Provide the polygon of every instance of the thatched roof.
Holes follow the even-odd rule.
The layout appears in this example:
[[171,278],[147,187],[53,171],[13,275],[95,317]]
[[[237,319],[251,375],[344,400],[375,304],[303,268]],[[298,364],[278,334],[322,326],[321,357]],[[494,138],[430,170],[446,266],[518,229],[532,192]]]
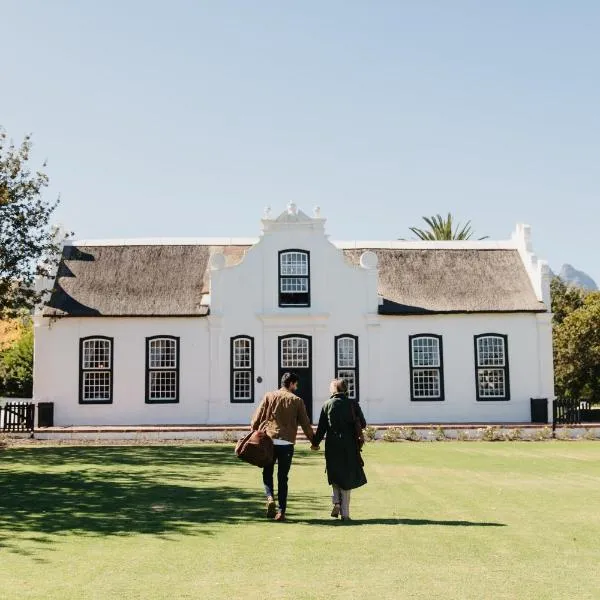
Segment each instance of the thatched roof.
[[[240,263],[249,245],[218,246],[188,244],[184,245],[125,245],[65,246],[53,292],[44,312],[44,316],[206,316],[210,308],[201,301],[208,292],[209,262],[212,253],[224,253],[227,265]],[[538,301],[517,250],[403,248],[372,250],[379,256],[379,294],[383,297],[380,314],[419,314],[461,312],[529,312],[546,310],[545,305]],[[357,264],[364,249],[343,250],[349,261]]]
[[112,246],[65,246],[58,271],[54,290],[44,312],[44,316],[206,316],[209,308],[201,303],[203,295],[208,293],[209,259],[217,251],[225,254],[227,264],[236,264],[241,260],[247,248],[239,246],[217,247],[202,245],[116,245]]
[[[379,294],[384,300],[379,312],[385,314],[468,313],[473,312],[543,312],[547,309],[537,298],[518,251],[510,249],[411,249],[371,249],[377,254],[379,261]],[[365,249],[345,250],[350,261],[357,264]]]

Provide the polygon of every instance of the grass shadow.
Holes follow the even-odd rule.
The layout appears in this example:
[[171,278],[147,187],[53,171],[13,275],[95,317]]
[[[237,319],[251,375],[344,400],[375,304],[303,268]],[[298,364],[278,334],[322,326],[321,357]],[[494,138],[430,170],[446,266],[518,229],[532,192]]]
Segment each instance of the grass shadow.
[[[16,533],[19,539],[47,545],[57,536],[75,535],[96,536],[126,536],[138,534],[152,534],[164,537],[170,534],[214,534],[216,525],[249,523],[265,520],[258,478],[256,491],[222,483],[229,481],[232,468],[250,468],[235,457],[230,447],[208,446],[163,448],[135,446],[115,448],[68,448],[22,449],[5,452],[0,470],[0,546],[16,552],[27,553],[22,548],[18,551],[13,539]],[[192,464],[194,468],[189,470],[185,467]],[[302,505],[303,498],[295,498]]]

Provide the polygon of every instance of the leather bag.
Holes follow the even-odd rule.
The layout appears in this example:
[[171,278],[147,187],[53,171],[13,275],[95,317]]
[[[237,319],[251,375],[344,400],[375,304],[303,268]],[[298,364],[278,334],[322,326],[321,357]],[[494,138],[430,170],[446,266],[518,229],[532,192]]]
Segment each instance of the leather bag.
[[258,467],[263,468],[273,462],[274,458],[274,446],[272,440],[262,428],[258,430],[252,431],[238,441],[235,449],[235,453],[241,460]]

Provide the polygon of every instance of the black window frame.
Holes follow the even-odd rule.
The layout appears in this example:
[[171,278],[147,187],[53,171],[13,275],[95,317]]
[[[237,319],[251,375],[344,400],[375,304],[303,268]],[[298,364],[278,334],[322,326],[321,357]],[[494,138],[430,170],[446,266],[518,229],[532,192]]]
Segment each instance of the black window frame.
[[[285,249],[278,252],[278,296],[280,308],[309,308],[311,305],[311,258],[310,251],[301,249]],[[307,256],[307,275],[282,275],[282,256],[291,253],[298,253]],[[282,292],[282,281],[286,279],[306,279],[307,283],[307,293],[296,293]],[[305,296],[307,301],[299,302],[284,302],[284,296],[292,296],[290,295]]]
[[[179,403],[180,399],[180,337],[169,335],[154,335],[145,338],[145,404],[174,404]],[[171,368],[150,368],[150,346],[151,342],[159,339],[167,339],[175,341],[175,348],[176,354],[175,369]],[[176,374],[176,391],[175,398],[171,399],[150,399],[150,376],[151,372],[172,371],[174,370]]]
[[[336,378],[340,378],[340,371],[354,371],[355,391],[355,400],[360,402],[360,372],[359,349],[359,337],[352,334],[345,333],[334,337],[334,353],[335,375]],[[350,339],[354,341],[355,365],[353,368],[345,367],[341,367],[339,363],[338,344],[342,339]]]
[[[79,404],[91,405],[98,404],[112,404],[114,399],[114,337],[99,335],[92,335],[80,338],[79,343]],[[96,340],[108,341],[110,344],[110,367],[107,369],[86,369],[83,367],[84,347],[85,341]],[[109,385],[109,399],[105,400],[88,400],[84,399],[84,374],[88,372],[108,372],[110,376]]]
[[[479,334],[474,336],[474,361],[476,398],[478,402],[501,402],[510,401],[511,397],[510,382],[509,352],[508,339],[508,335],[495,332]],[[502,338],[504,345],[504,366],[480,366],[479,362],[478,341],[482,338]],[[479,370],[499,369],[504,371],[504,396],[483,396],[480,394],[479,379]]]
[[[230,343],[230,403],[235,404],[250,404],[255,402],[255,383],[254,379],[255,371],[255,342],[254,337],[244,334],[231,337]],[[250,341],[250,368],[234,368],[235,348],[235,342],[239,340],[246,340]],[[251,394],[250,399],[239,399],[235,398],[235,372],[250,372]]]
[[[410,379],[410,387],[411,401],[416,402],[445,402],[444,366],[443,349],[443,335],[428,333],[419,333],[409,336],[409,357]],[[416,368],[413,364],[413,340],[421,338],[433,338],[438,341],[439,361],[439,367],[418,366]],[[429,397],[415,396],[414,381],[414,371],[439,370],[439,385],[440,393],[439,397]]]

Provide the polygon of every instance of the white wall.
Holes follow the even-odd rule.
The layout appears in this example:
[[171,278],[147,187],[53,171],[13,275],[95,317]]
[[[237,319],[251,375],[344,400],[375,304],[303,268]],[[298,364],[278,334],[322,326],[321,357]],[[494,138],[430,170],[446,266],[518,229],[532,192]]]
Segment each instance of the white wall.
[[[381,317],[381,341],[376,360],[372,361],[373,375],[381,384],[378,391],[366,399],[364,408],[371,422],[447,423],[458,422],[530,422],[530,397],[547,397],[551,403],[553,396],[553,380],[550,319],[549,315],[523,314],[490,314],[462,315],[458,314],[404,317]],[[443,349],[445,401],[410,401],[409,335],[428,333],[442,335]],[[474,335],[495,333],[508,335],[510,401],[476,401]]]
[[[63,318],[53,322],[47,318],[35,317],[34,398],[36,402],[51,401],[55,403],[55,425],[82,425],[161,424],[203,423],[207,420],[209,364],[207,322],[205,318]],[[145,404],[145,337],[154,335],[171,335],[180,337],[180,401],[176,404]],[[94,335],[114,336],[113,404],[79,404],[79,338]]]

